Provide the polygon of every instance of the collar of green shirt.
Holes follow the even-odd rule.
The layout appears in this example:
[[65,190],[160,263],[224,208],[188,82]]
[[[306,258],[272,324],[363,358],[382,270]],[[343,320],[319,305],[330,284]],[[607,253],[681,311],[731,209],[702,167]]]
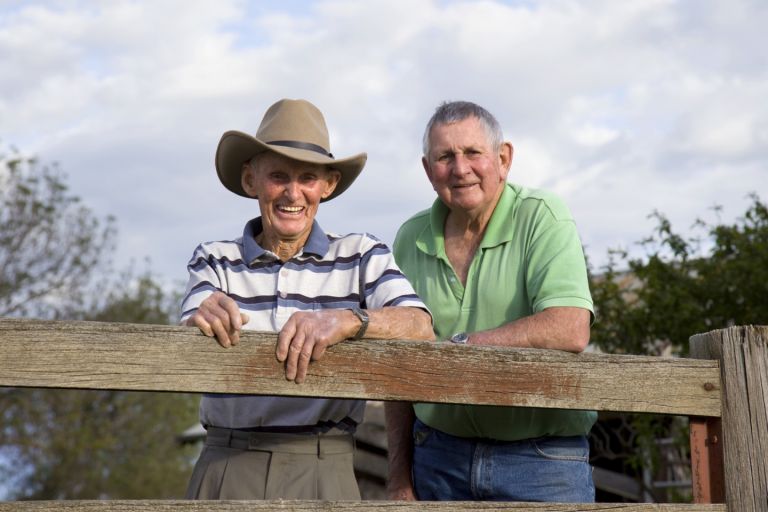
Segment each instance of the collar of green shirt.
[[[507,182],[480,244],[481,248],[493,247],[511,240],[513,236],[513,223],[509,221],[515,203],[514,199],[520,193],[514,185]],[[416,240],[416,247],[423,252],[441,258],[446,258],[445,250],[444,229],[445,220],[450,210],[438,197],[434,202],[430,210],[430,222],[429,229],[425,229]]]

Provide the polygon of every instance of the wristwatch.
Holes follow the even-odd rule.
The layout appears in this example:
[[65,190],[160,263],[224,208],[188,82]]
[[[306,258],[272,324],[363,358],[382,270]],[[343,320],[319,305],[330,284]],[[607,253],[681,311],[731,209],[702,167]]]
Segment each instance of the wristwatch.
[[467,333],[465,332],[455,333],[450,339],[451,343],[462,344],[467,344],[468,342],[469,337]]
[[368,313],[364,310],[358,307],[354,307],[349,310],[360,319],[361,325],[359,329],[355,335],[350,339],[356,340],[361,339],[364,335],[368,327],[369,323],[369,317]]

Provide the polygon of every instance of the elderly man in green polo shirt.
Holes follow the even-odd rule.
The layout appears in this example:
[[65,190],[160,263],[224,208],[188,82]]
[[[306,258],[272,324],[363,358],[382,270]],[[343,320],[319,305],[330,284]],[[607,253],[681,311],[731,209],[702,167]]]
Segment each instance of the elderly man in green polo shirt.
[[[400,228],[395,243],[395,259],[433,315],[437,338],[472,345],[542,348],[579,352],[587,346],[593,311],[583,251],[573,218],[565,205],[552,194],[507,183],[514,148],[504,140],[498,121],[482,107],[468,102],[453,102],[440,105],[425,129],[422,164],[438,197],[431,208],[414,215]],[[597,417],[595,412],[585,411],[419,403],[413,405],[390,402],[387,406],[390,458],[389,496],[393,499],[584,502],[595,501],[587,435]]]

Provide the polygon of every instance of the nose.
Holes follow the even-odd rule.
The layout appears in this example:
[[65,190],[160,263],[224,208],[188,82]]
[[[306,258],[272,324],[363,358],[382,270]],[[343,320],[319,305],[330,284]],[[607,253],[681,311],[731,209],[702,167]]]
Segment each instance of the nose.
[[457,153],[454,157],[452,164],[451,172],[456,176],[462,176],[467,174],[470,170],[469,162],[463,153]]
[[290,180],[285,186],[285,195],[289,200],[293,201],[297,200],[300,196],[299,185],[298,181],[294,180]]

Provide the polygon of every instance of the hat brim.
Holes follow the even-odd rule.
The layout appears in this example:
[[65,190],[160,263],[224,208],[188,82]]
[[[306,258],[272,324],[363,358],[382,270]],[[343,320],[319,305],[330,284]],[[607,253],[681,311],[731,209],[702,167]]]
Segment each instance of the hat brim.
[[293,160],[319,165],[339,171],[341,177],[333,193],[321,201],[329,201],[342,193],[351,185],[361,172],[367,160],[367,153],[361,153],[344,159],[336,159],[311,150],[281,146],[270,145],[257,139],[253,136],[239,131],[228,131],[223,134],[216,151],[215,163],[218,176],[223,185],[229,190],[243,197],[253,198],[242,187],[241,177],[243,164],[258,154],[269,151],[279,154]]

